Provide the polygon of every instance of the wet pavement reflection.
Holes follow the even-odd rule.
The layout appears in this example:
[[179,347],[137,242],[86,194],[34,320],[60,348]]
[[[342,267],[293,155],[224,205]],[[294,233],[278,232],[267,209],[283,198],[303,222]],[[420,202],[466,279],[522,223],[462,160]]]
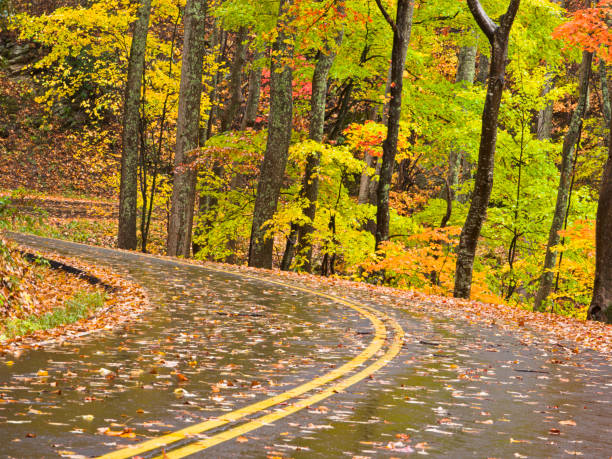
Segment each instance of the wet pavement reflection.
[[[370,323],[351,310],[315,296],[165,260],[21,236],[19,242],[107,265],[133,278],[147,289],[155,309],[144,314],[142,321],[111,332],[101,333],[61,346],[26,353],[18,359],[8,356],[0,358],[0,429],[4,441],[0,450],[4,457],[92,456],[207,419],[291,388],[340,365],[363,350],[372,338]],[[403,457],[414,454],[436,457],[610,457],[612,450],[612,369],[606,357],[591,351],[573,352],[570,343],[553,342],[535,334],[530,341],[492,326],[428,317],[409,304],[397,309],[390,299],[375,293],[309,285],[342,297],[347,296],[393,315],[407,333],[401,354],[371,378],[289,417],[198,454],[202,457],[296,458],[363,457]],[[103,430],[121,431],[132,428],[136,438],[121,438],[104,435]],[[189,379],[178,382],[176,372]]]
[[[180,265],[170,261],[53,241],[28,240],[34,248],[53,250],[65,256],[78,256],[85,261],[107,265],[129,276],[146,288],[154,308],[144,313],[141,321],[110,332],[103,332],[42,350],[28,351],[18,358],[8,355],[0,358],[0,432],[7,441],[1,449],[3,455],[19,457],[39,457],[60,452],[93,455],[109,451],[115,446],[178,429],[271,396],[325,373],[347,361],[367,346],[372,325],[352,310],[335,304],[331,301],[270,285],[212,272],[197,266]],[[103,433],[106,428],[113,433],[132,428],[135,438],[113,438]]]

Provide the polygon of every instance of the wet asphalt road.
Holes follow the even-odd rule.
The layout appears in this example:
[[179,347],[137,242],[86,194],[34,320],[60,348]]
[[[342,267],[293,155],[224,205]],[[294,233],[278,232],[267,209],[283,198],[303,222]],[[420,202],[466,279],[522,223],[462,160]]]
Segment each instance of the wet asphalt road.
[[[65,345],[0,358],[0,452],[2,457],[89,457],[109,452],[119,445],[134,443],[211,418],[294,387],[339,366],[361,352],[372,340],[372,324],[344,305],[294,290],[166,260],[28,236],[14,236],[20,243],[112,267],[145,287],[155,308],[133,325],[89,336]],[[492,327],[429,318],[390,307],[384,297],[358,292],[325,290],[371,305],[397,319],[407,334],[401,354],[370,379],[296,414],[195,455],[203,457],[297,457],[403,457],[426,454],[435,457],[612,457],[612,369],[605,357],[591,351],[575,354],[536,336],[531,342]],[[119,431],[132,428],[136,439],[114,437],[103,434],[104,429]],[[111,380],[101,375],[101,367],[117,375]],[[177,371],[190,379],[182,384],[175,379]],[[47,377],[36,376],[39,369],[49,372]]]

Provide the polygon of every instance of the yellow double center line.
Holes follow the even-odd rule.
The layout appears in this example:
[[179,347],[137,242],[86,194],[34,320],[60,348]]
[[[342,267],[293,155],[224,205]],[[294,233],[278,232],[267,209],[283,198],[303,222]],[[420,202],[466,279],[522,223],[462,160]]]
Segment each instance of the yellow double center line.
[[203,440],[199,440],[178,449],[156,456],[156,459],[176,459],[186,457],[264,426],[306,408],[331,396],[366,378],[383,367],[399,353],[402,347],[403,331],[399,324],[392,323],[396,333],[391,346],[383,356],[367,367],[359,372],[334,384],[320,392],[309,397],[298,401],[273,413],[265,415],[256,419]]
[[285,392],[207,421],[143,442],[132,447],[128,447],[103,455],[98,459],[125,459],[168,446],[176,442],[190,438],[216,428],[239,420],[300,396],[340,378],[363,364],[381,350],[387,337],[387,328],[378,315],[383,316],[392,326],[394,333],[392,344],[385,354],[357,373],[334,384],[324,390],[276,411],[241,425],[167,453],[159,457],[181,458],[226,441],[292,414],[333,395],[366,378],[384,366],[400,352],[404,334],[403,329],[394,319],[371,307],[306,288],[223,269],[204,267],[208,270],[281,286],[331,300],[349,307],[371,321],[375,331],[374,339],[361,353],[339,368]]
[[[349,307],[356,311],[371,322],[375,331],[374,339],[359,355],[337,369],[283,393],[226,414],[218,418],[203,422],[141,443],[132,447],[124,448],[99,457],[109,459],[126,459],[144,453],[160,449],[179,441],[189,439],[202,433],[241,419],[292,399],[325,385],[342,377],[364,364],[384,346],[387,335],[387,328],[378,316],[381,316],[390,323],[394,333],[391,345],[385,353],[364,369],[304,399],[297,400],[292,404],[248,422],[202,440],[197,441],[158,457],[180,458],[193,454],[241,435],[283,418],[321,401],[337,393],[366,378],[383,367],[400,353],[404,332],[400,325],[391,317],[371,307],[306,288],[300,287],[282,282],[206,266],[206,270],[227,274],[280,286],[331,300]],[[175,261],[176,264],[193,267],[198,265]],[[92,247],[84,244],[71,243],[75,245]]]

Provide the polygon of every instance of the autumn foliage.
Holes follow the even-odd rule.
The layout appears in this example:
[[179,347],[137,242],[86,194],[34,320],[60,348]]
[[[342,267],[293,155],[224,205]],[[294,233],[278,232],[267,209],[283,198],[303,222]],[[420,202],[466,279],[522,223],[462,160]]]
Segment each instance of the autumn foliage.
[[582,9],[570,14],[570,20],[556,28],[552,37],[563,40],[571,45],[576,46],[591,52],[596,53],[598,57],[608,62],[612,62],[612,34],[609,30],[612,19],[612,0],[601,0],[595,7]]

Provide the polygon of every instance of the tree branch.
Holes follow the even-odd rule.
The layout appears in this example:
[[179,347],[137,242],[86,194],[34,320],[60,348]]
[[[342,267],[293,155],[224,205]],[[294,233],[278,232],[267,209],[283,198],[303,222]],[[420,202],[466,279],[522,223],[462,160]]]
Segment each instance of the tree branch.
[[413,21],[413,25],[418,25],[430,22],[450,20],[456,18],[460,12],[460,10],[458,10],[454,15],[442,16],[433,17],[429,18],[419,21]]
[[394,21],[388,13],[384,7],[381,1],[382,0],[375,0],[376,3],[378,7],[385,19],[389,24],[394,32],[394,33],[398,34],[398,30],[396,25]]
[[507,11],[504,15],[501,20],[501,24],[505,32],[509,32],[512,26],[519,8],[520,4],[520,0],[511,0],[510,4]]
[[[490,42],[492,42],[494,38],[494,35],[498,28],[498,26],[486,13],[481,5],[479,0],[467,0],[468,6],[471,12],[477,23]],[[520,4],[520,0],[512,0],[510,7],[512,7],[515,2]]]

